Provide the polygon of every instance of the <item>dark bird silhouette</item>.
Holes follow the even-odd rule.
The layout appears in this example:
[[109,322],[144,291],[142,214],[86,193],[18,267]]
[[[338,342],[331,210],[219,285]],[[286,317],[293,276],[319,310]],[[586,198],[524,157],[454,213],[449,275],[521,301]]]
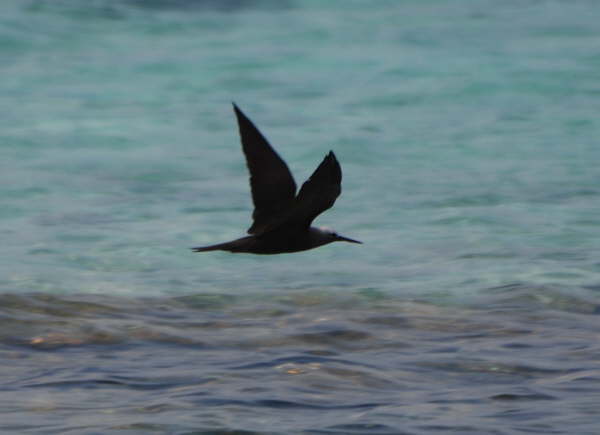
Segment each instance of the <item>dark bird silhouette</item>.
[[318,247],[336,241],[344,241],[354,243],[363,243],[356,240],[344,237],[332,231],[311,226],[312,221],[320,214],[331,207],[341,192],[342,171],[334,154],[331,150],[296,195],[296,184],[288,167],[256,127],[233,102],[233,107],[237,118],[242,145],[250,175],[250,183],[254,207],[253,222],[248,231],[249,236],[227,242],[209,246],[192,248],[195,252],[222,250],[236,253],[241,252],[259,254],[276,254],[302,251]]

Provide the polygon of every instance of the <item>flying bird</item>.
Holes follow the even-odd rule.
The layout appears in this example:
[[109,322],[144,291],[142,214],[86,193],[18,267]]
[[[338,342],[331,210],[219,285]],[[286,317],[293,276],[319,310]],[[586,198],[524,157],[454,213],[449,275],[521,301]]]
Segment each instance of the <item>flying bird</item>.
[[334,154],[331,150],[296,195],[297,187],[289,168],[249,118],[233,103],[234,111],[237,119],[242,145],[250,175],[250,184],[253,202],[255,207],[252,215],[253,223],[247,231],[249,235],[232,241],[208,246],[192,248],[195,252],[221,250],[236,253],[275,254],[304,251],[337,241],[356,243],[362,242],[342,236],[331,230],[311,226],[312,221],[323,212],[332,207],[341,192],[342,171]]

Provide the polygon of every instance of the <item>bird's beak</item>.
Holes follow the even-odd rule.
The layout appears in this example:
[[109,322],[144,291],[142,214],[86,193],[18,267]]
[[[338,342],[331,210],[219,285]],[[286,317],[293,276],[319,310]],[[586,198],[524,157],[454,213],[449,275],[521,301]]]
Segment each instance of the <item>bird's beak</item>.
[[360,241],[345,237],[337,235],[337,241],[344,241],[352,243],[361,244],[363,243]]

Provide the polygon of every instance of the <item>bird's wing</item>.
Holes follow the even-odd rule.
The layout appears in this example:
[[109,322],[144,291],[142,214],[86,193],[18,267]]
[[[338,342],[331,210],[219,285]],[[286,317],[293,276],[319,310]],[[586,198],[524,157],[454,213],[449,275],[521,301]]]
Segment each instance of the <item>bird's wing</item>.
[[296,184],[288,167],[256,127],[233,102],[234,110],[237,118],[242,145],[250,175],[250,183],[253,201],[255,208],[252,216],[254,221],[247,233],[252,234],[258,234],[264,232],[273,220],[279,220],[280,215],[290,208],[294,201],[296,190]]
[[292,215],[286,221],[287,224],[293,224],[308,227],[317,216],[326,210],[332,207],[341,192],[341,187],[342,173],[341,168],[333,152],[331,150],[310,177],[302,186],[297,196]]

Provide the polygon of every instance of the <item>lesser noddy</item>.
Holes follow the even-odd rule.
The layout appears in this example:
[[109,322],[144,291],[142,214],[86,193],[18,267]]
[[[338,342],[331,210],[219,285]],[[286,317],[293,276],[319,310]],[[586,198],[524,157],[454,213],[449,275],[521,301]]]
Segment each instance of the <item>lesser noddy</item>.
[[233,102],[233,106],[237,119],[242,145],[250,175],[250,184],[254,206],[252,226],[246,231],[251,235],[231,241],[210,246],[191,248],[196,252],[220,250],[236,253],[275,254],[303,251],[338,241],[357,243],[361,242],[342,236],[331,230],[311,226],[312,221],[320,214],[331,207],[341,192],[342,171],[334,154],[331,150],[296,195],[296,184],[288,167],[249,118]]

